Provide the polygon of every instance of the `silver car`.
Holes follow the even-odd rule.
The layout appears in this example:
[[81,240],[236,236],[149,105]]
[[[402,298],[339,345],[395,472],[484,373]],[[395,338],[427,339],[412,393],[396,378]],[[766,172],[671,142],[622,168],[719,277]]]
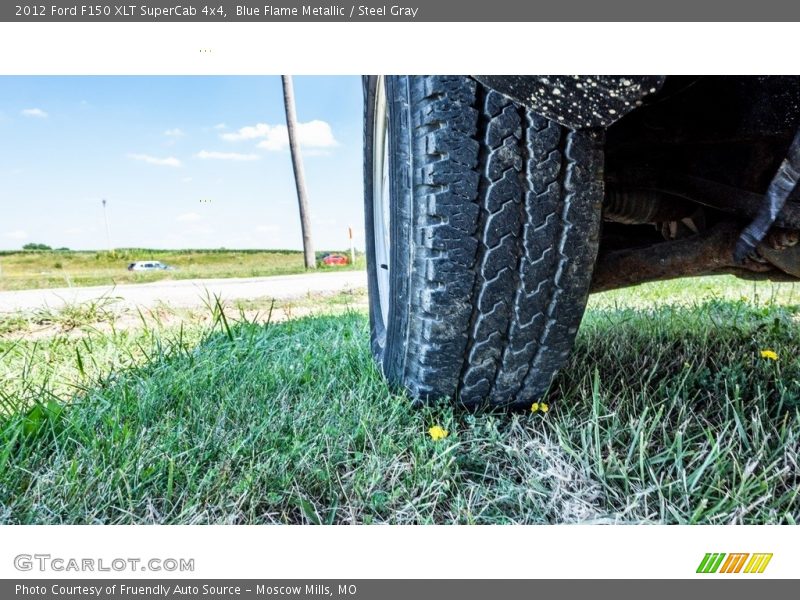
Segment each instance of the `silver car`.
[[139,261],[131,263],[127,267],[129,271],[145,271],[168,270],[172,270],[173,268],[158,261]]

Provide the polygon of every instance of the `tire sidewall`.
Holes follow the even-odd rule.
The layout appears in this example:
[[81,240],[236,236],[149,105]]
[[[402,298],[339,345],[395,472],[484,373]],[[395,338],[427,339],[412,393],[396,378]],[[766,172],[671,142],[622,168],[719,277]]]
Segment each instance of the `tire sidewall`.
[[413,263],[413,165],[409,84],[407,76],[385,76],[385,88],[388,105],[388,136],[390,237],[391,235],[388,322],[384,324],[378,286],[374,220],[382,217],[375,214],[373,201],[374,127],[377,76],[365,76],[363,80],[365,105],[364,114],[364,179],[365,223],[371,350],[385,377],[391,384],[403,384],[410,308],[410,280]]

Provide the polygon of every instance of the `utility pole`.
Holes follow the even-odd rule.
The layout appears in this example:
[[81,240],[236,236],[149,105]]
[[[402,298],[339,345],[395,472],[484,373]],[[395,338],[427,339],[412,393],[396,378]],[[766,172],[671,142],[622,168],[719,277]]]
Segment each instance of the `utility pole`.
[[348,226],[348,231],[350,246],[350,259],[351,265],[355,265],[355,252],[353,234],[353,230],[352,226]]
[[307,194],[306,190],[303,164],[297,132],[297,121],[292,77],[284,75],[282,79],[288,136],[297,192],[303,242],[305,269],[316,268],[316,258],[313,245]]
[[109,254],[112,250],[110,231],[106,205],[107,205],[107,199],[102,199],[103,212],[104,216],[105,225],[107,241],[107,247]]

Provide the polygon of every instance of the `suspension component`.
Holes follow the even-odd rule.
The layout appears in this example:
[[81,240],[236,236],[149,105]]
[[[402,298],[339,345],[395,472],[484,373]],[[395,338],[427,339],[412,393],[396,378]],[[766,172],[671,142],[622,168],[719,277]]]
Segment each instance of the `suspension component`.
[[679,221],[692,215],[696,210],[696,205],[682,198],[674,196],[652,189],[637,189],[616,185],[612,185],[607,188],[604,202],[603,213],[603,220],[626,224],[643,224]]
[[[654,191],[676,197],[734,215],[754,218],[758,215],[760,207],[764,200],[764,195],[740,189],[710,180],[679,173],[659,171],[648,169],[626,170],[620,179],[626,188],[633,190],[637,193],[647,193]],[[777,214],[774,224],[787,229],[800,229],[800,203],[788,201]],[[612,181],[607,184],[610,189],[619,185]]]
[[779,213],[784,206],[787,199],[796,186],[800,175],[800,129],[798,129],[788,151],[787,155],[770,183],[767,192],[756,217],[742,233],[736,245],[734,253],[737,263],[743,263],[745,258],[755,250],[775,222]]
[[593,276],[591,291],[598,292],[652,281],[716,273],[768,273],[774,270],[772,264],[759,262],[746,258],[743,264],[737,264],[733,257],[733,250],[740,234],[740,228],[735,223],[719,223],[705,232],[687,238],[659,243],[647,247],[610,251],[599,256]]

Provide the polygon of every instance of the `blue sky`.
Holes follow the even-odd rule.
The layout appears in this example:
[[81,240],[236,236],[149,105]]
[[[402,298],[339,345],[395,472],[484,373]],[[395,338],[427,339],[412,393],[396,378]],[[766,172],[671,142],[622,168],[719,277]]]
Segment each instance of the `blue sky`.
[[[30,241],[85,250],[107,247],[101,200],[107,198],[112,247],[199,248],[301,248],[301,236],[290,156],[287,147],[280,77],[18,77],[0,76],[0,249],[15,249]],[[312,228],[318,250],[347,247],[347,226],[355,226],[357,247],[363,247],[361,82],[357,77],[294,77],[297,110],[313,221]]]

